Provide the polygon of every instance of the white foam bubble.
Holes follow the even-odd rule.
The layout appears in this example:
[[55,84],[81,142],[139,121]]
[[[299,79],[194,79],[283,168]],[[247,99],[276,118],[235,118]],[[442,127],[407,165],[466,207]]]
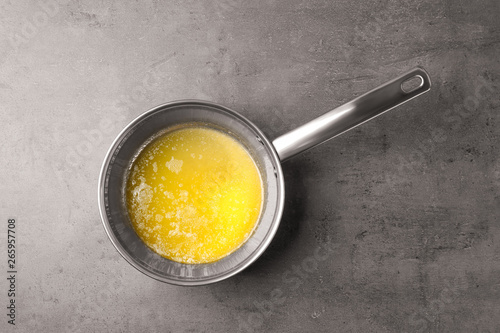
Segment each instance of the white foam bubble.
[[181,171],[183,163],[183,161],[181,160],[174,159],[173,155],[170,161],[166,162],[165,166],[172,172],[176,173],[177,174]]

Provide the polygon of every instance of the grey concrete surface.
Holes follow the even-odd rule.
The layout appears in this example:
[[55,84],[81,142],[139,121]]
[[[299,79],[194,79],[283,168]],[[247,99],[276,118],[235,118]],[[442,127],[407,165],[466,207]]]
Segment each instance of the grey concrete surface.
[[[500,332],[500,98],[500,6],[498,0],[442,1],[299,1],[149,1],[1,0],[0,5],[0,73],[1,137],[0,214],[0,332]],[[114,249],[101,224],[97,203],[97,181],[102,160],[114,137],[131,119],[159,103],[186,98],[208,99],[240,111],[273,138],[418,65],[427,69],[434,83],[431,92],[348,133],[284,163],[288,204],[276,239],[262,258],[238,276],[214,285],[192,288],[175,287],[152,280],[131,267]],[[7,218],[16,218],[17,242],[16,327],[7,324]]]

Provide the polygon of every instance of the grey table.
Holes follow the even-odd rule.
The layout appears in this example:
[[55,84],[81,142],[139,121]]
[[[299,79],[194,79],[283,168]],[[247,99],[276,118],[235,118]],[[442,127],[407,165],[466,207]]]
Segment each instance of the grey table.
[[[500,74],[500,9],[498,0],[444,1],[193,1],[81,1],[67,0],[7,1],[0,2],[0,101],[2,114],[0,196],[0,332],[473,332],[500,332],[500,104],[498,91]],[[430,92],[346,134],[286,162],[287,201],[283,220],[272,246],[255,264],[234,278],[210,286],[186,288],[160,283],[138,272],[122,259],[106,236],[100,220],[97,203],[97,180],[102,159],[115,136],[130,120],[155,105],[172,100],[191,98],[210,100],[242,112],[272,139],[416,66],[423,66],[434,81]],[[16,221],[15,329],[8,321],[10,284],[7,258],[8,218]]]

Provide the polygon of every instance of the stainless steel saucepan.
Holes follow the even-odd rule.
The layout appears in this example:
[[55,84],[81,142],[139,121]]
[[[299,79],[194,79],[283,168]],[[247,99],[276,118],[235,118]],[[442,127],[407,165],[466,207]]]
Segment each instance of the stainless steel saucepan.
[[[422,68],[416,68],[397,78],[271,141],[251,122],[237,112],[218,104],[195,100],[176,101],[158,106],[144,113],[131,122],[117,137],[110,148],[103,163],[99,181],[98,198],[101,217],[108,236],[120,254],[135,268],[147,275],[161,281],[179,285],[201,285],[220,281],[236,274],[246,268],[260,256],[272,241],[281,219],[285,199],[283,174],[281,166],[282,162],[306,150],[341,134],[429,90],[431,85],[429,76]],[[157,133],[169,127],[186,123],[200,123],[225,132],[237,139],[249,152],[259,168],[263,182],[264,192],[261,214],[255,231],[244,244],[231,254],[215,262],[206,264],[183,264],[163,258],[148,248],[137,235],[130,222],[124,200],[124,189],[125,179],[130,163],[148,140]]]

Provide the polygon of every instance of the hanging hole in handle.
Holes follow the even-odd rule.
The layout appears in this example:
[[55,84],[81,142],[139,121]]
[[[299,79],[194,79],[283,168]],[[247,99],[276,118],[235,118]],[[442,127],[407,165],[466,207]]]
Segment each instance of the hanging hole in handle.
[[424,80],[421,75],[416,75],[407,79],[401,83],[401,90],[407,94],[412,92],[420,88],[424,85]]

